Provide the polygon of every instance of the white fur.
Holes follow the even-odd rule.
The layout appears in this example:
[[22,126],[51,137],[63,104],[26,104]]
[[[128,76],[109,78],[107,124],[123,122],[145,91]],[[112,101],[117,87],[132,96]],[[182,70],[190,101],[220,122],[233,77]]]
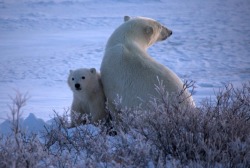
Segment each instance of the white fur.
[[73,100],[71,108],[71,117],[72,123],[78,124],[82,123],[81,118],[76,118],[76,113],[80,117],[84,114],[86,114],[90,116],[91,120],[91,122],[96,122],[100,120],[106,116],[105,109],[105,98],[102,85],[101,83],[100,74],[96,72],[97,71],[93,68],[89,69],[81,68],[83,69],[71,70],[68,79],[68,84],[71,89],[73,92]]
[[[118,94],[122,99],[122,106],[130,108],[137,106],[142,103],[142,99],[146,103],[150,100],[151,96],[159,97],[155,89],[155,84],[157,84],[157,77],[164,82],[165,87],[169,93],[181,91],[183,83],[175,73],[165,66],[155,61],[147,52],[148,47],[149,47],[156,42],[164,40],[172,34],[171,30],[168,29],[152,19],[141,17],[131,18],[127,16],[123,18],[125,22],[113,32],[107,43],[101,66],[101,72],[103,85],[105,94],[109,102],[109,108],[114,109],[114,108],[112,103]],[[193,104],[192,96],[186,100],[189,104]],[[185,95],[189,96],[191,94],[186,91]]]

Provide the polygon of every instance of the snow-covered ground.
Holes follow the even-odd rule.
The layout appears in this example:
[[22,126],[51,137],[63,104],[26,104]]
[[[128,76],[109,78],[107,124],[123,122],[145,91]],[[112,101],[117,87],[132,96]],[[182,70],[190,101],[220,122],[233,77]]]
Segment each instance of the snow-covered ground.
[[30,98],[22,116],[26,117],[31,113],[40,118],[47,120],[53,117],[53,110],[60,113],[69,108],[72,100],[72,94],[66,83],[69,70],[84,67],[91,67],[100,68],[106,42],[111,34],[123,21],[123,15],[150,17],[157,20],[172,30],[174,34],[166,41],[157,43],[148,50],[151,56],[174,71],[183,79],[196,81],[197,88],[194,97],[197,104],[204,98],[212,96],[215,90],[229,82],[239,85],[243,82],[250,80],[250,0],[212,0],[208,1],[194,0],[185,1],[179,0],[172,1],[166,0],[147,0],[143,1],[135,0],[105,0],[101,1],[91,0],[0,0],[0,120],[5,119],[8,112],[8,103],[12,103],[8,96],[15,96],[15,88],[23,93],[28,92]]

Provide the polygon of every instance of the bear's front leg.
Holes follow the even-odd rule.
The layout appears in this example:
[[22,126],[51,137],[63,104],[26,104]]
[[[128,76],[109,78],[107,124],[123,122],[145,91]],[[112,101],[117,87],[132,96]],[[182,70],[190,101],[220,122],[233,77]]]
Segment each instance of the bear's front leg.
[[71,127],[73,127],[77,126],[81,124],[85,124],[86,122],[86,118],[83,118],[85,114],[84,110],[81,107],[80,103],[76,102],[74,102],[72,103],[71,112]]

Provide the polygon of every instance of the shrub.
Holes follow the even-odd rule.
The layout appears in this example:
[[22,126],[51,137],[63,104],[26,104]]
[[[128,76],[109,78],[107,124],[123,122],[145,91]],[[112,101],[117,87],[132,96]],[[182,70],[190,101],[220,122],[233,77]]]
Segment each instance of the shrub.
[[[12,118],[11,119],[13,130],[9,135],[0,135],[0,167],[91,167],[204,167],[249,167],[250,163],[250,83],[243,84],[241,88],[235,88],[232,84],[227,85],[217,93],[215,100],[204,100],[198,108],[178,105],[185,99],[181,93],[177,94],[168,94],[165,90],[163,85],[160,81],[156,89],[161,98],[152,98],[148,104],[146,109],[139,106],[133,109],[121,109],[120,106],[122,99],[118,99],[114,102],[119,113],[114,112],[110,112],[110,116],[114,118],[108,123],[100,123],[96,125],[90,125],[87,119],[85,124],[70,129],[68,109],[63,116],[56,115],[52,124],[46,127],[46,131],[41,134],[29,134],[22,130],[18,123],[20,119],[21,109],[25,104],[27,97],[19,94],[13,99],[14,105],[11,109]],[[193,86],[193,83],[187,83],[182,89],[187,89]],[[110,128],[117,133],[113,136],[109,136]],[[120,120],[115,120],[116,116]]]
[[[160,99],[152,98],[146,111],[141,108],[133,109],[118,109],[121,111],[119,114],[122,121],[118,129],[135,132],[143,137],[146,143],[150,144],[150,147],[156,151],[150,158],[154,158],[154,164],[158,164],[161,159],[161,165],[166,165],[168,161],[166,158],[177,160],[184,165],[188,165],[196,163],[203,167],[212,167],[220,165],[223,167],[246,167],[250,165],[250,83],[244,84],[241,89],[236,89],[230,84],[225,86],[225,89],[220,90],[217,94],[214,102],[205,99],[199,108],[188,107],[180,108],[178,104],[179,95],[170,95],[165,92],[164,86],[160,83],[156,88],[160,95]],[[171,103],[169,98],[178,100]],[[117,107],[119,107],[119,101],[116,101]]]
[[25,130],[22,129],[20,124],[22,112],[22,108],[26,105],[27,99],[28,99],[27,94],[23,95],[17,91],[15,97],[11,97],[12,103],[10,107],[11,116],[8,118],[11,122],[11,126],[12,132],[6,135],[0,135],[0,167],[34,167],[38,167],[47,156],[42,144],[36,134],[27,134]]

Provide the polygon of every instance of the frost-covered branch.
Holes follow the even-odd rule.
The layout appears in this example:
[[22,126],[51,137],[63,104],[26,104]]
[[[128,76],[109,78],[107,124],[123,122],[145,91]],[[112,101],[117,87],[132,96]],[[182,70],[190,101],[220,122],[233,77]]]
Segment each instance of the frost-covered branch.
[[[40,136],[37,134],[29,134],[17,127],[9,135],[0,135],[0,167],[111,167],[200,167],[249,167],[250,161],[250,82],[243,84],[241,88],[235,88],[232,84],[227,85],[216,94],[216,99],[212,101],[204,100],[199,107],[176,108],[178,101],[178,94],[176,97],[177,103],[173,103],[168,94],[165,90],[163,85],[158,85],[156,88],[161,97],[157,98],[152,97],[151,101],[147,105],[146,109],[139,106],[133,109],[122,109],[119,103],[122,103],[122,99],[117,98],[116,106],[120,113],[110,112],[112,120],[107,123],[101,123],[94,125],[87,122],[72,128],[69,119],[69,110],[65,110],[63,115],[56,114],[54,120],[51,125],[45,127],[46,131]],[[19,122],[20,116],[22,108],[25,103],[25,96],[17,96],[17,99],[12,99],[14,105],[11,111],[15,115],[11,121]],[[114,130],[117,133],[110,136],[110,130]]]

